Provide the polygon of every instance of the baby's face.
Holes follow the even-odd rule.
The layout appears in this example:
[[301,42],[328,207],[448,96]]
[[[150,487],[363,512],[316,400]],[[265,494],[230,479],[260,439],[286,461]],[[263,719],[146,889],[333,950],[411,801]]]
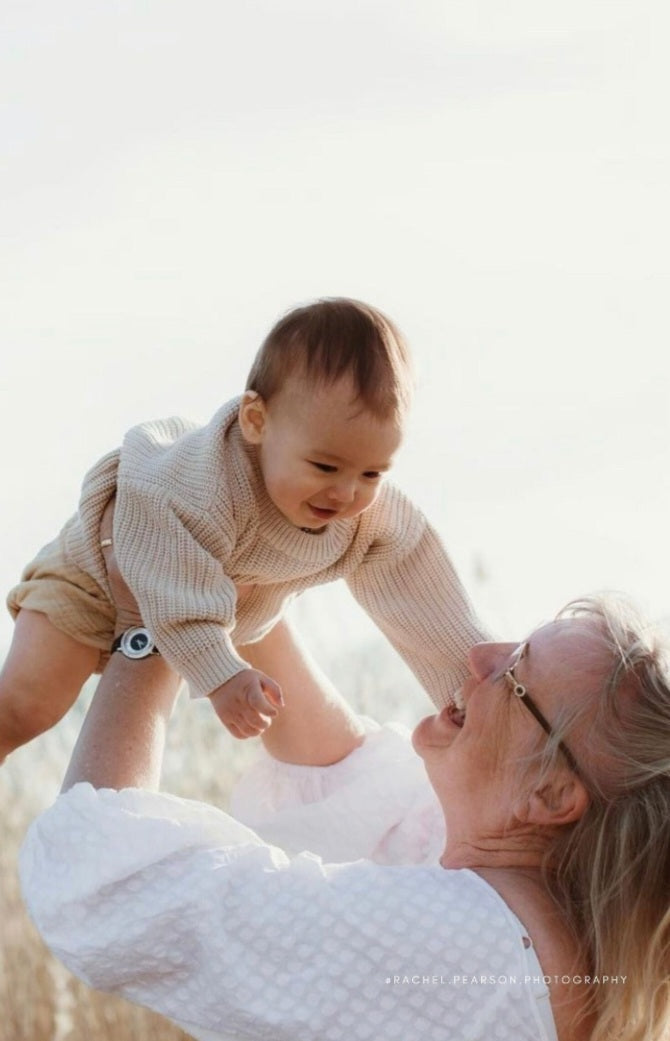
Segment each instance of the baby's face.
[[[319,530],[334,520],[352,518],[370,506],[378,494],[384,474],[389,470],[402,438],[402,430],[396,420],[380,420],[354,402],[354,390],[348,378],[326,387],[314,387],[298,377],[291,377],[268,404],[257,398],[241,409],[242,430],[247,439],[259,444],[260,464],[268,494],[281,513],[295,526]],[[251,431],[244,419],[245,408],[256,410],[254,427]]]

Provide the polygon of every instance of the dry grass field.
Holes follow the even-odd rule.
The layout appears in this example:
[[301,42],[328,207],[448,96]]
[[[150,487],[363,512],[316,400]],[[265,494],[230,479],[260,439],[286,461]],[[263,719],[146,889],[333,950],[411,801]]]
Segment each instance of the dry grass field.
[[[71,976],[45,948],[23,908],[16,872],[17,852],[31,819],[55,797],[80,723],[92,692],[89,688],[57,728],[15,753],[0,770],[0,813],[3,819],[0,857],[0,1041],[185,1041],[186,1035],[156,1015],[117,998],[92,991]],[[222,728],[207,702],[191,702],[182,693],[171,727],[164,774],[164,789],[183,796],[209,800],[226,809],[231,785],[256,754],[255,743],[234,741]],[[410,722],[428,710],[422,694],[380,638],[347,660],[327,653],[318,656],[345,695],[360,710],[382,720],[392,718]]]

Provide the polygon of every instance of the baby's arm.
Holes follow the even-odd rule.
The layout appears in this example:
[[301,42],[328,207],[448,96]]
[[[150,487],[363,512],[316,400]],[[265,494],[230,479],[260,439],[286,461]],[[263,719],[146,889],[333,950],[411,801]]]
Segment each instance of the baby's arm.
[[235,620],[236,588],[224,567],[233,549],[235,536],[233,518],[227,517],[228,523],[217,523],[205,513],[162,489],[127,483],[119,489],[114,517],[114,544],[120,571],[137,600],[142,618],[167,662],[185,678],[194,697],[208,696],[249,665],[235,651],[230,635]]
[[238,648],[238,652],[253,666],[271,675],[282,687],[285,705],[262,736],[267,751],[278,760],[297,764],[326,766],[341,760],[363,742],[364,731],[361,721],[308,654],[287,622],[282,619],[262,641]]
[[248,667],[236,674],[210,694],[209,698],[220,720],[235,737],[241,739],[255,736],[267,729],[283,704],[283,699],[280,686],[272,679],[260,671]]
[[416,507],[396,488],[390,486],[378,513],[379,535],[373,540],[360,566],[347,580],[352,593],[407,663],[438,708],[454,702],[454,698],[468,674],[467,657],[472,645],[489,638],[475,615],[472,605],[439,536]]

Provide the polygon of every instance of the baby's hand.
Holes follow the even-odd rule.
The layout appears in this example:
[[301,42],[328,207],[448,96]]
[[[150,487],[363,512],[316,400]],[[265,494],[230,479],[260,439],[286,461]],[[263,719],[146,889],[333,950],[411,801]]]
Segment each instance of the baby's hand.
[[284,704],[281,689],[275,681],[258,670],[248,668],[236,674],[209,695],[210,700],[219,718],[233,736],[241,739],[256,736],[269,727],[273,718]]

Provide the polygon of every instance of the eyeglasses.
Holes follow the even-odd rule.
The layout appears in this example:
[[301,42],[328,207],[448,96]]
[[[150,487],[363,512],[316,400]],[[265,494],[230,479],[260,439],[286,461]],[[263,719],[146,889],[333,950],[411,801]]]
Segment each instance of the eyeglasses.
[[[504,672],[504,677],[510,681],[512,686],[512,692],[524,705],[531,713],[549,737],[555,736],[551,725],[527,692],[527,688],[517,680],[513,670],[518,666],[518,661]],[[582,773],[572,753],[563,741],[559,739],[558,746],[570,767],[577,776],[581,778]],[[523,656],[525,646],[521,652]]]

